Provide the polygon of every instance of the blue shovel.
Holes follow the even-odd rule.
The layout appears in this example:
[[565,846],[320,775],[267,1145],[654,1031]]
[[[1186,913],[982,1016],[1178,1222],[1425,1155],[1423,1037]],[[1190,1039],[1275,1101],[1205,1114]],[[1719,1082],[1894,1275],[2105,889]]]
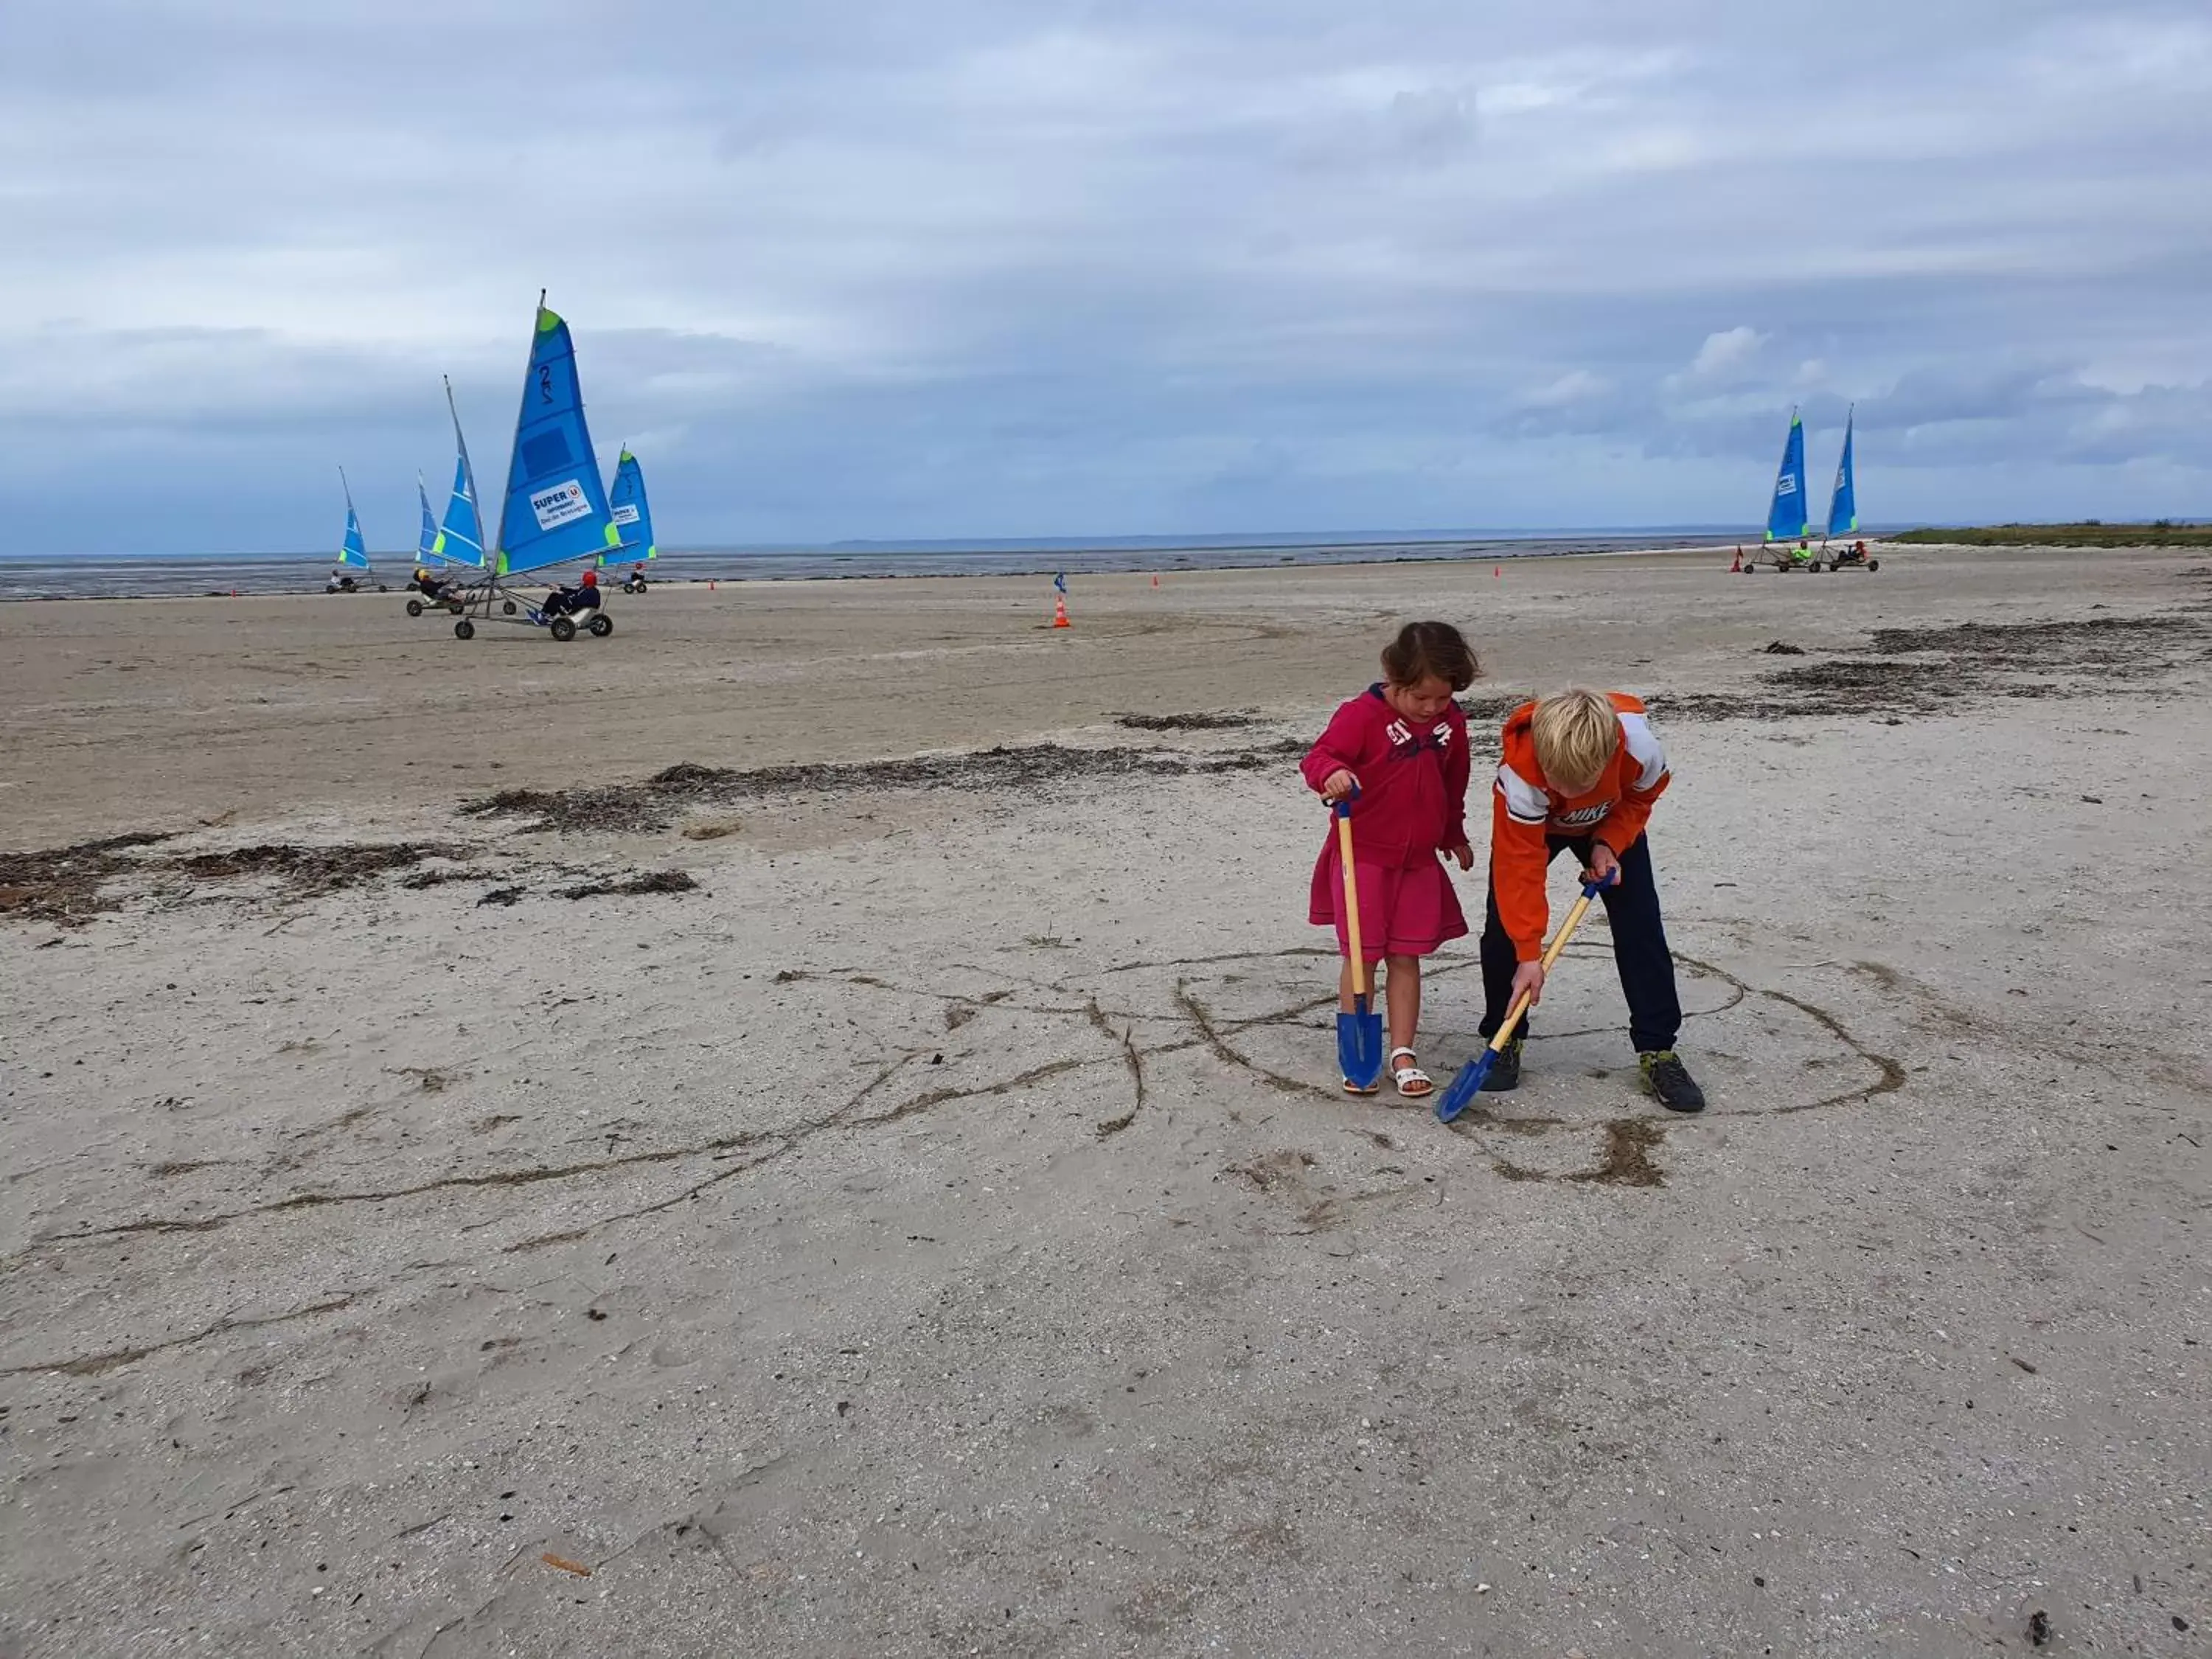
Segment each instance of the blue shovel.
[[[1439,1121],[1449,1124],[1474,1102],[1502,1050],[1509,1042],[1529,1006],[1527,994],[1515,1000],[1499,1030],[1473,1062],[1462,1067],[1437,1100],[1435,1110]],[[1586,879],[1579,899],[1571,908],[1550,946],[1542,953],[1541,964],[1547,975],[1606,883]]]
[[1347,1085],[1364,1094],[1378,1090],[1384,1062],[1382,1021],[1372,1009],[1372,979],[1363,952],[1351,823],[1351,799],[1335,802],[1347,937],[1353,977],[1353,1012],[1337,1016],[1337,1042],[1340,1072]]

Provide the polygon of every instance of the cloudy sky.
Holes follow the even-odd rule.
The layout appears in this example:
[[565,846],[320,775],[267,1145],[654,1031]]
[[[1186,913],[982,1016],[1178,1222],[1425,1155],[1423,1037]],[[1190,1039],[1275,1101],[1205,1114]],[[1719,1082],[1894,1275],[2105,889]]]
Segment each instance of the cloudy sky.
[[1759,522],[1789,407],[1804,406],[1821,498],[1848,401],[1858,406],[1862,513],[1872,521],[2212,513],[2212,9],[2123,0],[1872,0],[1802,7],[1759,0],[13,0],[0,27],[0,553],[325,550],[337,539],[337,463],[346,464],[376,548],[411,544],[417,469],[437,491],[452,462],[438,374],[452,373],[487,492],[501,471],[538,289],[571,321],[603,459],[625,437],[647,465],[664,546],[962,537]]

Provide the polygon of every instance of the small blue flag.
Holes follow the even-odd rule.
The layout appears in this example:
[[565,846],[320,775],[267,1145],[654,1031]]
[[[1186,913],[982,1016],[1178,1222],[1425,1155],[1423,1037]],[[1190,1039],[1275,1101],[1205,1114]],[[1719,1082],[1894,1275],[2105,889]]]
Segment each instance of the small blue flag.
[[1064,594],[1067,592],[1064,573],[1056,573],[1054,580],[1054,585],[1056,590]]

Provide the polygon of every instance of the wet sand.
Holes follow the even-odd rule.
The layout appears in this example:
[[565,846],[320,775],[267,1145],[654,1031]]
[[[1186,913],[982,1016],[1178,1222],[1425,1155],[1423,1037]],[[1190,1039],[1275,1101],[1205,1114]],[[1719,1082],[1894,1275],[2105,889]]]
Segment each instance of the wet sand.
[[502,624],[462,643],[436,616],[410,621],[398,595],[0,605],[0,647],[16,718],[0,768],[6,844],[24,847],[217,817],[434,806],[484,783],[541,787],[586,775],[639,776],[678,763],[743,767],[862,759],[1026,741],[1110,722],[1116,713],[1245,708],[1298,715],[1339,698],[1372,672],[1373,636],[1398,617],[1436,612],[1465,625],[1498,686],[1519,689],[1573,676],[1687,690],[1726,690],[1748,679],[1755,651],[1783,631],[1804,645],[1861,643],[1868,629],[1958,616],[2029,616],[2088,602],[2157,605],[2171,572],[2203,560],[1917,551],[1897,552],[1875,576],[1752,576],[1717,584],[1713,555],[1527,560],[1506,564],[1299,568],[1078,581],[1069,631],[1052,631],[1050,586],[1036,580],[817,581],[666,587],[607,601],[617,634],[559,647],[541,630]]
[[[2212,577],[2201,556],[1907,551],[1873,574],[1729,576],[1700,556],[1234,572],[1079,581],[1060,635],[1039,581],[799,582],[616,595],[606,641],[407,621],[398,596],[0,605],[15,733],[0,763],[0,1651],[13,1655],[1401,1652],[1607,1655],[2023,1651],[2040,1612],[2056,1651],[2192,1654],[2212,1613],[2207,1225],[2212,1099],[2203,805],[2212,785]],[[1681,1121],[1639,1097],[1601,926],[1575,945],[1543,1009],[1525,1087],[1446,1131],[1420,1107],[1335,1091],[1328,962],[1302,908],[1321,821],[1291,763],[1398,618],[1434,613],[1465,625],[1490,672],[1470,696],[1486,724],[1521,691],[1586,680],[1647,692],[1678,772],[1652,830],[1690,1018],[1681,1045],[1715,1103]],[[1435,963],[1423,1052],[1441,1074],[1468,1057],[1480,1008],[1470,940]]]

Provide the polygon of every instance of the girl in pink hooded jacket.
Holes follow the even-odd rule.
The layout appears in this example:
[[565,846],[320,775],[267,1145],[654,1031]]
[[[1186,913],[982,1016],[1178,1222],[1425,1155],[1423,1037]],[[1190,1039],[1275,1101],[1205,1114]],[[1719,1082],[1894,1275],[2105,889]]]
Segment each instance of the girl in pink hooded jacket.
[[[1393,1079],[1400,1095],[1411,1098],[1431,1093],[1433,1082],[1419,1066],[1413,1045],[1421,1006],[1420,957],[1469,931],[1439,854],[1449,853],[1465,871],[1473,864],[1463,817],[1470,769],[1466,720],[1453,698],[1479,675],[1479,665],[1458,629],[1439,621],[1408,623],[1382,654],[1384,679],[1341,706],[1301,766],[1307,782],[1330,805],[1350,797],[1363,957],[1386,963],[1385,998]],[[1337,840],[1332,830],[1315,867],[1310,887],[1310,921],[1336,928],[1345,963],[1340,977],[1340,1007],[1352,1012],[1354,982],[1342,904],[1343,878]],[[1346,1079],[1348,1092],[1373,1092]]]

